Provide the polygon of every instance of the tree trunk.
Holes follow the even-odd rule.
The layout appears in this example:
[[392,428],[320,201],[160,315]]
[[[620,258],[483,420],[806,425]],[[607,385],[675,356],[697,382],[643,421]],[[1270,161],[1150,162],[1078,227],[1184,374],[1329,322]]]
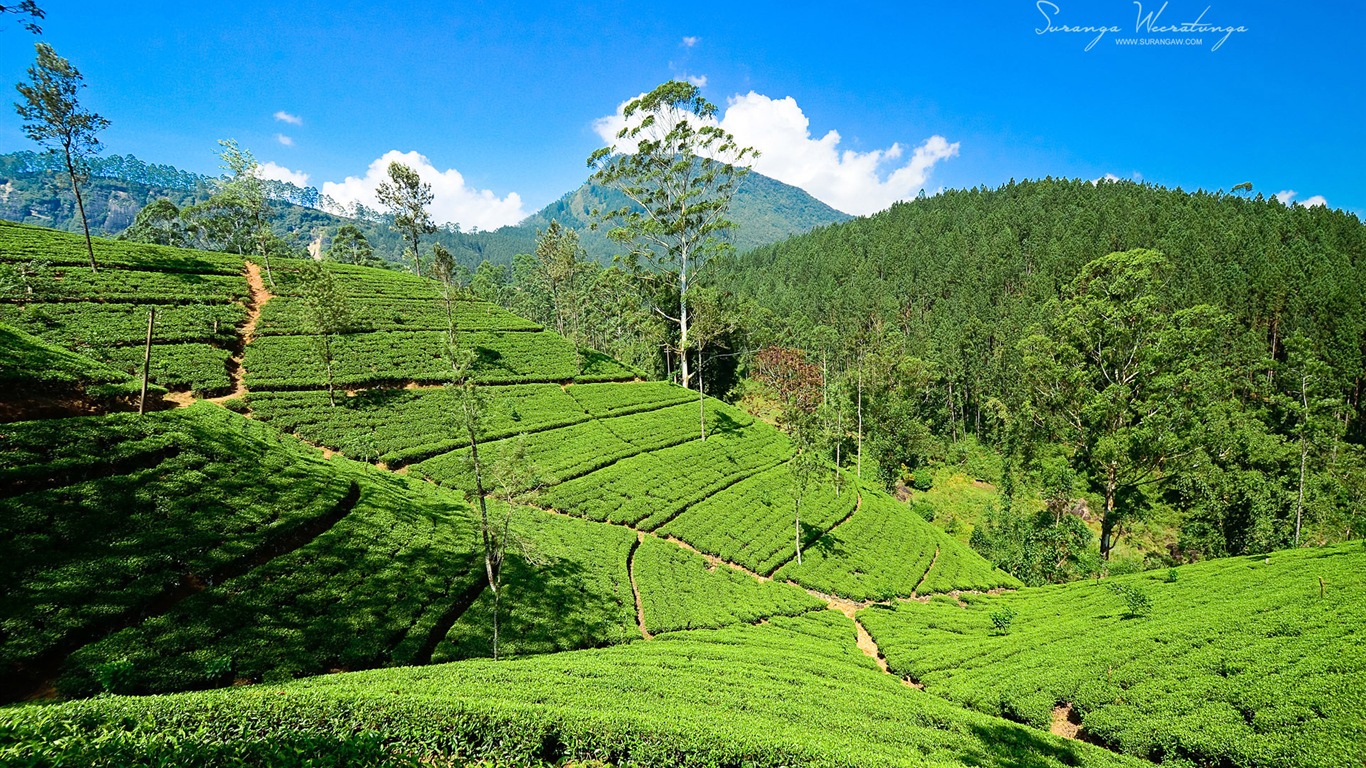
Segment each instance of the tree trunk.
[[83,199],[75,173],[74,165],[68,148],[65,155],[69,178],[77,204],[83,227],[92,274],[97,272],[97,266],[93,250],[93,244],[90,233],[86,214],[83,203]]
[[[842,431],[842,403],[837,409],[836,446],[836,467],[837,477],[842,479],[842,475],[838,474],[842,465],[841,460],[841,456],[842,442],[844,435]],[[836,496],[839,497],[842,482],[836,482]]]
[[1107,469],[1105,492],[1105,507],[1102,520],[1102,528],[1100,545],[1101,558],[1108,561],[1110,552],[1113,547],[1113,532],[1115,520],[1116,469],[1110,465]]
[[327,382],[329,398],[329,403],[331,407],[335,407],[333,361],[330,348],[326,354],[327,360]]
[[860,356],[858,375],[858,395],[857,399],[858,419],[857,465],[856,477],[861,480],[861,465],[863,433],[862,394],[862,370],[861,366],[862,360]]
[[1294,535],[1294,547],[1300,546],[1303,509],[1304,503],[1304,489],[1308,448],[1307,439],[1309,412],[1309,408],[1307,400],[1307,374],[1302,373],[1302,383],[1301,390],[1304,413],[1301,426],[1300,445],[1300,464]]
[[496,588],[494,592],[493,628],[492,641],[492,655],[495,663],[498,659],[499,627],[499,619],[501,595],[501,588]]
[[796,560],[798,565],[802,565],[801,537],[800,536],[800,510],[801,496],[799,493],[796,503],[794,519]]
[[149,315],[146,339],[142,380],[141,393],[139,403],[139,415],[144,414],[148,387],[150,362],[151,347],[155,315],[155,304],[149,308]]
[[699,402],[699,415],[701,431],[701,441],[705,442],[706,436],[705,425],[704,386],[702,373],[703,371],[703,361],[701,348],[699,345],[698,356],[698,380]]
[[420,236],[415,230],[413,233],[414,259],[414,268],[416,276],[421,277],[420,262]]
[[686,294],[688,279],[687,271],[688,265],[686,247],[682,252],[680,264],[680,348],[682,385],[685,389],[690,388],[691,379],[687,357],[689,323],[687,311]]

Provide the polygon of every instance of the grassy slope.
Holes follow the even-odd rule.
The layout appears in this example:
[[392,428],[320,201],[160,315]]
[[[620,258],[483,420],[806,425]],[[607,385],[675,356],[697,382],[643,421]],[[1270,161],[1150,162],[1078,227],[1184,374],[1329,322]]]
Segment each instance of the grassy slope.
[[860,766],[1135,766],[1139,762],[955,707],[886,677],[852,645],[852,623],[831,611],[772,620],[765,626],[672,634],[652,642],[503,662],[473,661],[419,669],[386,670],[316,678],[279,688],[259,687],[150,699],[102,698],[57,706],[0,711],[0,757],[86,764],[101,759],[127,765],[151,765],[159,761],[224,764],[243,758],[279,765],[318,764],[462,764],[468,759],[501,758],[511,765],[532,765],[569,758],[606,760],[624,766]]
[[[1081,715],[1085,732],[1124,751],[1164,761],[1253,766],[1346,765],[1366,753],[1366,657],[1357,651],[1365,640],[1361,616],[1366,613],[1366,550],[1357,542],[1322,549],[1279,552],[1266,557],[1225,559],[1181,567],[1172,583],[1166,572],[1137,574],[1106,581],[1139,589],[1152,601],[1146,616],[1130,616],[1126,601],[1104,585],[1084,582],[992,596],[964,595],[965,607],[948,598],[867,609],[859,614],[895,672],[921,681],[928,691],[976,709],[1046,726],[1054,705],[1070,701]],[[1014,611],[1008,634],[995,631],[991,615]],[[1319,597],[1319,578],[1326,582],[1324,598]]]

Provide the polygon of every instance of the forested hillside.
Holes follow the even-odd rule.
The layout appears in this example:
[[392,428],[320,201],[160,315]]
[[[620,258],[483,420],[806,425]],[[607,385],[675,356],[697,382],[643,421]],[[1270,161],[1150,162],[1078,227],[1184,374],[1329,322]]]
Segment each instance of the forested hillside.
[[[1361,446],[1366,434],[1362,398],[1366,354],[1366,227],[1350,213],[1225,194],[1191,193],[1138,184],[1049,179],[988,189],[949,191],[740,255],[718,269],[719,282],[752,309],[744,316],[752,346],[787,345],[830,370],[851,413],[856,389],[863,397],[869,450],[888,486],[909,478],[915,468],[959,461],[985,445],[992,457],[973,471],[1001,488],[1001,510],[973,542],[1021,576],[1058,557],[1069,563],[1089,535],[1065,521],[1079,497],[1113,542],[1149,520],[1162,519],[1171,535],[1148,542],[1148,556],[1177,560],[1274,549],[1301,540],[1334,541],[1359,535],[1366,482]],[[1029,497],[1048,500],[1050,513],[1036,526],[1030,502]]]

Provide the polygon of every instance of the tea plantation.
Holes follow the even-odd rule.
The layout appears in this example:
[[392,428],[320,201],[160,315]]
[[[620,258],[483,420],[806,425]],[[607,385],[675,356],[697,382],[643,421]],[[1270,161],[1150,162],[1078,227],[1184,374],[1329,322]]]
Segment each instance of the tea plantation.
[[868,608],[859,614],[895,673],[917,679],[928,691],[975,709],[1047,728],[1053,707],[1068,702],[1080,716],[1083,734],[1127,753],[1177,765],[1337,766],[1357,764],[1366,753],[1366,655],[1360,651],[1366,635],[1366,549],[1356,542],[1321,549],[1278,552],[1267,556],[1222,559],[1164,571],[989,596],[965,595]]
[[[491,518],[511,521],[497,608],[498,661],[493,656],[494,592],[489,585],[470,447],[446,353],[446,306],[435,281],[373,268],[327,265],[350,313],[334,344],[335,406],[330,401],[298,262],[259,263],[228,255],[97,240],[101,271],[90,273],[80,237],[0,223],[0,263],[13,284],[0,302],[0,687],[0,765],[142,765],[1103,766],[1323,766],[1361,763],[1366,670],[1360,653],[1366,549],[1346,545],[1030,590],[849,468],[818,470],[797,506],[788,437],[729,404],[643,375],[492,304],[463,298],[452,304],[458,343],[475,354],[471,378],[485,406],[477,437],[483,462],[520,451],[524,472],[512,500],[485,499]],[[156,306],[149,414],[136,415],[148,308]],[[1047,733],[1064,703],[1081,722],[1081,741]]]

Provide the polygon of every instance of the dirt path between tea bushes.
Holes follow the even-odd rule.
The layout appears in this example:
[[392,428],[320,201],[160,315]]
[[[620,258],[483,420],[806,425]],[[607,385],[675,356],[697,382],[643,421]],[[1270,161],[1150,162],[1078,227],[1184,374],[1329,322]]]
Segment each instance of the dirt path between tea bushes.
[[[263,307],[274,297],[262,279],[260,266],[250,260],[245,264],[250,297],[246,305],[247,313],[247,320],[241,331],[241,344],[238,352],[230,358],[229,364],[231,369],[230,377],[233,384],[232,390],[229,394],[213,398],[206,398],[207,401],[221,404],[227,400],[240,397],[247,393],[244,377],[243,361],[246,347],[255,339],[255,330],[260,318]],[[194,401],[190,398],[189,402],[175,401],[180,406],[188,405]]]

